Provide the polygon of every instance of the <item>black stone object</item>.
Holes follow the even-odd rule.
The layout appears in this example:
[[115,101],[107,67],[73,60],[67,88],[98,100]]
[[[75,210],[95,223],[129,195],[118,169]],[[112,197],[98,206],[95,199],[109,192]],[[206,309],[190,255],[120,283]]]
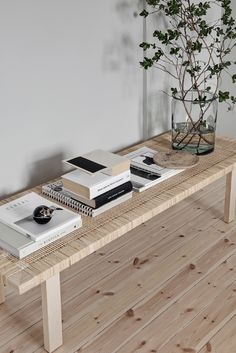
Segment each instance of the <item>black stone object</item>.
[[54,211],[57,210],[63,210],[60,208],[50,207],[43,205],[39,205],[41,206],[36,207],[34,211],[33,212],[33,219],[39,224],[44,224],[48,223],[51,219]]

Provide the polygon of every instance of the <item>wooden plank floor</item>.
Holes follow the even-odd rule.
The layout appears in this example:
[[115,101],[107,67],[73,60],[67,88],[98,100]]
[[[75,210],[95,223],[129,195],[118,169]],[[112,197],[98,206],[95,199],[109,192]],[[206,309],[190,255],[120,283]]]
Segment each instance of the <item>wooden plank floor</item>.
[[[186,352],[193,353],[236,353],[236,221],[225,225],[223,217],[224,179],[202,190],[148,222],[128,233],[97,252],[84,259],[61,275],[62,285],[62,308],[64,345],[55,352],[61,353],[182,353]],[[44,353],[40,288],[36,288],[21,296],[16,295],[11,289],[7,289],[6,302],[0,306],[0,353]]]

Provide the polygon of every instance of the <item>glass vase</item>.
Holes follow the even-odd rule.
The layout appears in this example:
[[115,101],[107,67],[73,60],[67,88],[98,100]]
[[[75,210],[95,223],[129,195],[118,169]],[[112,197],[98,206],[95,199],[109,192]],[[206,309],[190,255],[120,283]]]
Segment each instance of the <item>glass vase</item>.
[[215,142],[215,134],[217,117],[218,105],[217,97],[210,92],[206,91],[190,90],[192,91],[177,93],[172,100],[172,147],[173,149],[189,151],[190,153],[199,155],[208,154],[214,150]]

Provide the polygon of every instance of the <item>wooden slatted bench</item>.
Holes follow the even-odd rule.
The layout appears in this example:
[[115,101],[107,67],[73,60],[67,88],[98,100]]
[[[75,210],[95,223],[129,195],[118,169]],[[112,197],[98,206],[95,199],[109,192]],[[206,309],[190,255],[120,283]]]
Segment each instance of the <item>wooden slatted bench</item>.
[[[47,351],[52,352],[62,344],[61,302],[60,287],[60,272],[68,268],[90,254],[144,222],[148,220],[220,178],[226,176],[224,220],[228,223],[235,218],[236,176],[235,164],[236,160],[236,141],[228,138],[217,138],[215,153],[200,157],[200,162],[196,166],[181,173],[159,184],[140,194],[135,193],[132,199],[116,207],[93,219],[83,216],[83,227],[59,240],[36,252],[22,260],[17,259],[4,251],[0,251],[0,303],[4,303],[4,285],[12,285],[20,295],[41,284],[42,294],[43,324],[44,332],[44,344]],[[144,145],[157,150],[164,150],[170,147],[170,135],[166,133],[125,150],[120,153],[124,154]],[[1,202],[4,203],[20,196],[19,194]],[[36,192],[41,193],[41,186],[32,189]]]

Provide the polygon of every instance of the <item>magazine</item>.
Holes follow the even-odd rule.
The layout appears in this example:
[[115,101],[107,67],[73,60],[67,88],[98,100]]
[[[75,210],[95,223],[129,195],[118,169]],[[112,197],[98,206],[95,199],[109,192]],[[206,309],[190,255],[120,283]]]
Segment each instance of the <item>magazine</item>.
[[[60,180],[59,182],[49,184],[42,186],[42,192],[46,195],[65,205],[70,207],[84,215],[92,217],[95,217],[108,210],[115,206],[116,206],[128,200],[132,197],[132,184],[129,182],[125,183],[128,184],[119,196],[119,192],[114,195],[109,202],[106,202],[98,207],[99,208],[94,208],[78,200],[78,196],[65,188],[64,188],[63,184]],[[89,201],[94,201],[93,199]]]
[[181,172],[185,169],[172,169],[164,168],[159,166],[153,161],[153,157],[158,151],[152,149],[145,146],[125,155],[126,157],[130,158],[131,162],[131,181],[133,185],[133,189],[136,191],[141,192],[169,178]]

